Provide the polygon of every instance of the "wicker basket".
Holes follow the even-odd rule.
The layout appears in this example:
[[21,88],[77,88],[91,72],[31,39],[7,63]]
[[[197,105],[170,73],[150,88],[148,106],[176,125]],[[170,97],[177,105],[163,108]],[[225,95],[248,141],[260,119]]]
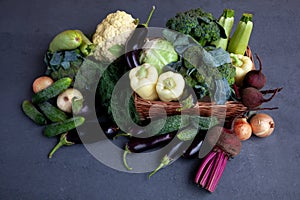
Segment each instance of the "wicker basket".
[[[141,119],[146,119],[150,118],[157,117],[167,114],[167,115],[186,114],[198,114],[201,116],[214,116],[220,119],[224,119],[224,115],[226,114],[225,120],[231,120],[237,116],[245,112],[248,109],[241,102],[235,101],[228,101],[223,105],[217,105],[209,100],[209,102],[199,101],[193,108],[187,109],[180,111],[181,106],[179,102],[174,102],[152,101],[146,100],[139,97],[135,92],[134,96],[134,100],[136,109]],[[253,61],[253,56],[250,48],[248,47],[246,51],[246,55]],[[255,69],[254,62],[253,63],[253,69]],[[151,113],[149,111],[151,107]]]

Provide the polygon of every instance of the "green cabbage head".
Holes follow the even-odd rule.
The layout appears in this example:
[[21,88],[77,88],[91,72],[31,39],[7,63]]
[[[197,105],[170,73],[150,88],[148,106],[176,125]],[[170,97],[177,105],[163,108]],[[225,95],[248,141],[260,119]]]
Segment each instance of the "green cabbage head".
[[156,38],[154,39],[148,40],[145,44],[143,48],[143,50],[140,56],[140,62],[141,64],[146,63],[148,63],[156,68],[159,74],[162,72],[163,67],[172,62],[176,62],[178,59],[178,55],[175,50],[172,44],[168,41],[164,39],[160,38]]

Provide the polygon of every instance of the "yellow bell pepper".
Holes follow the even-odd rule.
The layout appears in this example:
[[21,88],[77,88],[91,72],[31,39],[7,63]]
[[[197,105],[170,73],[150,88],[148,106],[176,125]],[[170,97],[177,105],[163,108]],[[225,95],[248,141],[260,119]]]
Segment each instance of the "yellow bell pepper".
[[130,70],[129,76],[130,80],[130,85],[133,90],[142,98],[146,100],[157,100],[158,96],[156,90],[156,84],[158,80],[158,73],[155,67],[147,63],[145,63],[142,65],[134,68]]
[[156,86],[156,90],[160,100],[167,102],[172,101],[178,101],[182,95],[185,87],[185,82],[183,77],[181,74],[172,72],[173,71],[170,71],[162,73],[159,77]]

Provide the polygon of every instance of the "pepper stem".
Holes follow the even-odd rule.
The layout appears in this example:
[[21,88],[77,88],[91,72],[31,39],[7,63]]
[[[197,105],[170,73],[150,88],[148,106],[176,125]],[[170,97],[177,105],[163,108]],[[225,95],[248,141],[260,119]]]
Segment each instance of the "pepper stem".
[[138,71],[137,70],[136,76],[140,79],[146,78],[148,74],[148,73],[145,67],[143,66],[142,65]]
[[131,153],[129,150],[127,145],[126,144],[125,149],[123,155],[123,160],[124,166],[125,166],[127,170],[132,170],[131,166],[130,168],[129,166],[126,159],[127,155],[127,154]]
[[161,162],[158,167],[151,172],[148,176],[149,180],[150,179],[152,175],[153,175],[161,169],[166,166],[171,162],[171,159],[166,155],[162,158]]
[[66,134],[67,136],[67,133],[63,133],[65,134],[62,134],[59,141],[56,146],[52,149],[48,156],[48,158],[52,158],[53,154],[61,147],[67,145],[65,146],[72,145],[75,143],[67,141]]
[[173,89],[176,85],[176,83],[173,78],[170,77],[168,78],[163,81],[164,87],[165,88],[169,90]]
[[148,25],[150,21],[152,16],[155,9],[155,6],[152,6],[152,10],[151,10],[146,22],[147,23],[142,24],[143,26],[148,27]]
[[232,64],[237,67],[239,67],[243,65],[243,61],[242,61],[238,58],[236,54],[231,53],[230,56],[230,57],[232,60]]

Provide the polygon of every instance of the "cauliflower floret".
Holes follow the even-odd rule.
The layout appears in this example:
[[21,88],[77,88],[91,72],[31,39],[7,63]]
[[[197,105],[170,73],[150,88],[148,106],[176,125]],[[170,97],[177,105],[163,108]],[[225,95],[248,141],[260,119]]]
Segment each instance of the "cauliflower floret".
[[118,10],[114,13],[109,14],[97,27],[92,39],[93,43],[97,45],[94,52],[94,55],[97,60],[106,61],[110,62],[117,58],[112,54],[109,50],[112,46],[117,45],[124,46],[128,38],[135,29],[137,25],[137,20],[135,19],[129,14],[123,11]]

